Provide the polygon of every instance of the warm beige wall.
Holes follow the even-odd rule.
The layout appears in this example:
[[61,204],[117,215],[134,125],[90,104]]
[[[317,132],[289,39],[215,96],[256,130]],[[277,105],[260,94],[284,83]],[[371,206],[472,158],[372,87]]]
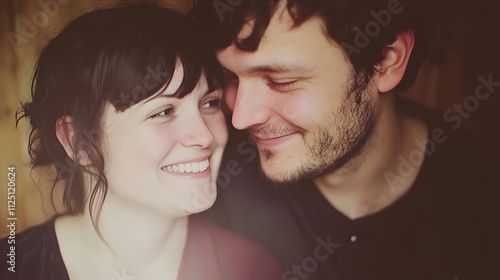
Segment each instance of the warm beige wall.
[[[76,16],[101,6],[113,5],[120,0],[109,0],[103,1],[93,0],[1,0],[0,5],[0,221],[0,225],[5,225],[7,218],[7,167],[16,166],[16,203],[17,231],[21,231],[27,227],[43,222],[54,213],[52,209],[48,192],[51,187],[50,178],[50,169],[30,173],[29,158],[26,151],[28,135],[28,125],[24,121],[20,123],[20,127],[16,129],[15,124],[15,112],[20,108],[20,101],[28,101],[30,94],[30,84],[37,53],[43,43],[53,36],[66,24]],[[191,0],[167,0],[158,2],[173,7],[184,13],[188,11],[192,4]],[[4,226],[0,226],[0,236],[6,235],[8,229]],[[39,3],[51,3],[45,8]],[[46,174],[40,178],[39,173]]]

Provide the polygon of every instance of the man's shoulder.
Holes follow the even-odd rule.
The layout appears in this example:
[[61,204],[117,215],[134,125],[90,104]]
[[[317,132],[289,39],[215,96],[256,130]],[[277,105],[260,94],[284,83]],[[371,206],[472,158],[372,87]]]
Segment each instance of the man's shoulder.
[[[494,201],[492,197],[500,197],[500,178],[499,174],[500,168],[500,160],[497,154],[478,138],[462,129],[451,126],[443,119],[443,115],[438,112],[430,110],[411,102],[404,101],[403,107],[410,112],[425,122],[428,128],[428,138],[419,145],[419,149],[423,150],[425,154],[423,164],[417,182],[422,199],[433,201],[442,207],[453,205],[466,211],[479,213],[488,207],[494,207],[499,204]],[[406,164],[411,164],[411,159],[407,159]]]
[[428,108],[417,103],[404,98],[397,98],[397,108],[423,121],[426,125],[428,129],[428,135],[427,144],[425,148],[426,156],[437,160],[441,163],[458,168],[466,168],[477,169],[482,165],[492,165],[499,164],[498,154],[490,147],[479,138],[466,130],[463,127],[457,126],[447,120],[444,113]]

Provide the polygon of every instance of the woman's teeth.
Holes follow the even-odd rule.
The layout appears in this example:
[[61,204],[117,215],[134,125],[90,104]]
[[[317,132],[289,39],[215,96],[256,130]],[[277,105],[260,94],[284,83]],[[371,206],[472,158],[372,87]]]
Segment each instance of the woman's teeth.
[[169,172],[180,173],[197,173],[205,171],[209,166],[209,160],[207,159],[200,162],[188,163],[181,164],[171,165],[164,167],[165,170]]

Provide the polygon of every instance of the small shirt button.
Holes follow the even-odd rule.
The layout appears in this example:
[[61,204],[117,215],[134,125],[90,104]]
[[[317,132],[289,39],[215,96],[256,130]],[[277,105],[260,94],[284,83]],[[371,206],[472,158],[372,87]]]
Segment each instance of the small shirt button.
[[353,244],[354,243],[357,242],[358,238],[358,236],[356,235],[351,235],[350,240]]

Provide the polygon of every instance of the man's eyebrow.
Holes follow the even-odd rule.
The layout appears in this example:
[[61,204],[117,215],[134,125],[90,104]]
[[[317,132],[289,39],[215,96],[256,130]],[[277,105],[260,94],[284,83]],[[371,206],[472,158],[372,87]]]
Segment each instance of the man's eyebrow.
[[[244,70],[244,72],[248,74],[263,73],[280,73],[293,71],[294,72],[306,72],[310,70],[302,66],[296,65],[285,65],[279,64],[281,65],[275,64],[277,65],[261,65],[253,66],[249,68]],[[223,66],[223,72],[231,73],[233,72]]]
[[281,66],[261,65],[259,66],[254,66],[246,70],[246,72],[250,74],[255,73],[271,73],[284,72],[289,70],[289,68],[286,68]]

